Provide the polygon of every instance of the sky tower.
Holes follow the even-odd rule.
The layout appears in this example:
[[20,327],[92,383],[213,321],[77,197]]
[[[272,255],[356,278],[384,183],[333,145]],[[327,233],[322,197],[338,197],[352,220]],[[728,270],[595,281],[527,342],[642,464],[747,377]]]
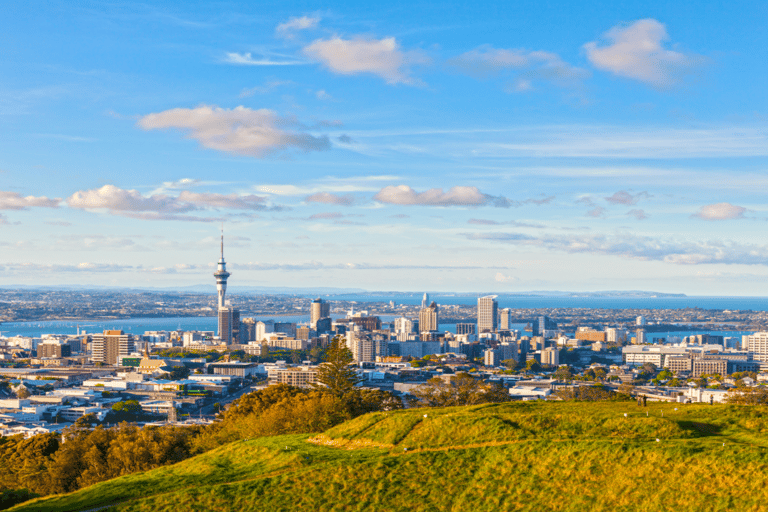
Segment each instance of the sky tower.
[[221,240],[221,257],[218,263],[217,271],[213,274],[216,279],[218,295],[218,308],[221,308],[225,307],[225,297],[228,277],[232,274],[226,271],[226,265],[223,253],[223,229],[222,227]]

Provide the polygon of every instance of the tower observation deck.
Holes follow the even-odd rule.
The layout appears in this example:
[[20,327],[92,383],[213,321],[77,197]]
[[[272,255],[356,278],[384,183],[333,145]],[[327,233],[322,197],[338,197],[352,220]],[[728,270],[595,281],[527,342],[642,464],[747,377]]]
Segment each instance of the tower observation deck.
[[218,262],[217,271],[213,274],[216,279],[216,283],[218,294],[218,308],[222,308],[225,307],[225,297],[227,284],[227,280],[231,274],[226,269],[226,265],[223,253],[223,233],[222,231],[221,240],[221,257]]

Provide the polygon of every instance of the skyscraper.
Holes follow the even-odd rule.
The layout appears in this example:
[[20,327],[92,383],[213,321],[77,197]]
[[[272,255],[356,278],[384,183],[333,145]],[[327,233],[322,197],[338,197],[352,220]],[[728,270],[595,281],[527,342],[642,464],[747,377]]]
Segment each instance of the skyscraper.
[[425,292],[422,299],[422,303],[421,308],[423,309],[428,307],[429,303],[429,295]]
[[478,327],[477,330],[478,334],[485,332],[496,332],[498,323],[498,303],[495,295],[478,298],[477,323]]
[[438,305],[433,301],[429,306],[422,309],[419,314],[419,332],[432,331],[437,331],[439,322],[438,319]]
[[327,302],[320,298],[312,300],[310,311],[310,328],[315,329],[317,325],[317,321],[322,318],[329,317],[330,315],[330,306]]
[[121,357],[130,355],[135,349],[134,338],[130,335],[125,333],[121,330],[106,330],[101,334],[92,334],[92,352],[91,359],[94,363],[99,362],[109,365],[117,365]]
[[240,317],[239,310],[226,306],[225,297],[228,277],[231,275],[226,269],[226,265],[223,253],[223,230],[222,228],[221,241],[221,257],[218,263],[217,270],[214,274],[216,280],[218,295],[218,335],[221,343],[225,344],[240,343]]
[[499,310],[499,330],[512,330],[511,313],[511,309],[507,308]]
[[218,295],[218,308],[223,308],[225,305],[225,297],[228,277],[231,275],[226,269],[226,265],[223,253],[223,231],[222,229],[221,240],[221,257],[218,263],[217,271],[213,274],[216,279]]
[[532,329],[532,336],[546,336],[546,331],[551,330],[557,329],[557,323],[549,318],[548,316],[544,315],[537,318],[534,322]]

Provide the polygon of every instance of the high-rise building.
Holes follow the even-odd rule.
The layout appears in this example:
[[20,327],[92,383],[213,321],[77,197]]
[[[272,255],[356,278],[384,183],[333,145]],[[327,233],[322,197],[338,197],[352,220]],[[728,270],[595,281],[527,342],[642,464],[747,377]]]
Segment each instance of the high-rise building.
[[221,344],[237,344],[242,343],[240,319],[240,313],[238,309],[231,307],[220,307],[218,310],[218,317],[219,337]]
[[456,334],[460,335],[465,334],[476,334],[476,324],[472,323],[456,323]]
[[216,280],[218,295],[218,308],[225,307],[225,298],[227,283],[227,281],[231,274],[226,269],[226,265],[223,253],[223,231],[222,229],[221,240],[221,256],[218,262],[217,271],[213,274]]
[[422,308],[419,314],[419,332],[432,331],[437,331],[439,323],[438,314],[438,305],[433,301],[428,307]]
[[91,360],[96,363],[101,363],[109,365],[117,365],[120,358],[130,355],[135,349],[134,338],[130,335],[125,333],[121,330],[106,330],[100,334],[93,334],[91,344],[92,349]]
[[555,347],[551,347],[545,348],[541,351],[541,364],[555,366],[559,365],[559,350]]
[[71,354],[71,348],[69,344],[63,343],[42,343],[37,345],[37,358],[56,358],[69,357]]
[[478,297],[477,322],[477,330],[478,334],[485,332],[496,332],[498,323],[498,303],[495,296]]
[[551,330],[557,329],[557,323],[551,320],[548,316],[544,315],[537,318],[533,325],[533,329],[532,336],[546,336],[546,331]]
[[223,253],[223,231],[222,229],[221,240],[221,256],[218,262],[217,271],[213,274],[216,279],[218,298],[218,334],[219,338],[223,344],[241,343],[240,315],[238,310],[231,307],[226,306],[225,298],[227,281],[231,274],[226,269],[226,265]]
[[248,317],[242,320],[241,325],[242,330],[241,333],[242,342],[245,343],[252,341],[256,341],[256,319]]
[[768,361],[768,332],[755,332],[754,334],[743,336],[743,344],[747,351],[751,354],[753,359],[759,361]]
[[414,332],[414,322],[410,319],[406,317],[399,317],[394,320],[394,330],[396,334],[403,333],[410,333]]
[[330,316],[330,304],[320,298],[317,298],[312,301],[310,309],[310,326],[312,329],[316,329],[318,320]]
[[422,299],[422,303],[421,308],[423,309],[428,307],[429,301],[429,295],[425,292]]
[[384,338],[360,331],[348,331],[346,334],[346,342],[348,347],[352,353],[355,362],[375,362],[377,357],[383,357],[388,356],[388,342]]
[[512,330],[512,325],[511,308],[504,308],[499,311],[499,330]]

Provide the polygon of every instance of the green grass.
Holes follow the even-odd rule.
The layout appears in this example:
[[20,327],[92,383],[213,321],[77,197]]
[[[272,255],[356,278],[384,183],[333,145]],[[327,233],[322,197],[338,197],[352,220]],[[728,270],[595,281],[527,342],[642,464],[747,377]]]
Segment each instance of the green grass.
[[707,406],[656,404],[643,408],[631,403],[511,403],[460,408],[420,409],[366,415],[328,430],[319,439],[338,444],[341,448],[308,442],[309,435],[278,436],[239,441],[178,464],[104,482],[71,494],[38,499],[11,510],[38,511],[88,510],[109,505],[120,511],[252,510],[257,511],[330,510],[487,511],[507,510],[566,511],[666,510],[689,511],[762,510],[768,498],[762,475],[768,467],[768,408],[741,406]]

